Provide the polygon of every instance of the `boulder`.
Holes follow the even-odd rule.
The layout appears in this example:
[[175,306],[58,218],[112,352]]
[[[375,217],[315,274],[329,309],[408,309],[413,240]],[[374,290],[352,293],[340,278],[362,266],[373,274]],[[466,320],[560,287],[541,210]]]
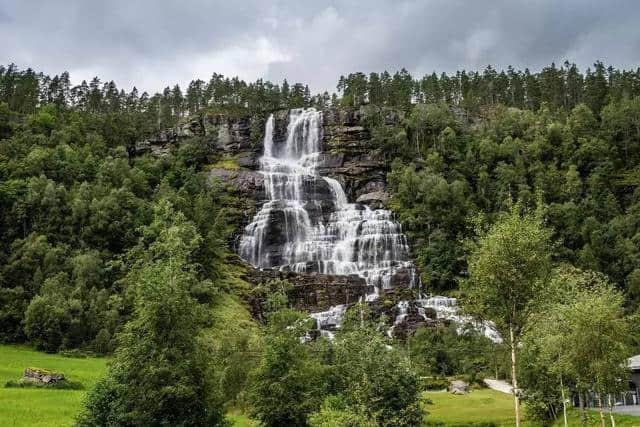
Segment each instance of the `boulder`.
[[23,374],[22,381],[40,384],[52,384],[61,381],[65,380],[64,374],[46,370],[38,368],[26,368]]
[[363,194],[359,196],[356,200],[357,203],[362,203],[367,205],[374,209],[385,208],[388,202],[390,197],[388,193],[384,191],[374,191],[374,192]]
[[450,382],[449,387],[448,389],[451,394],[458,395],[463,395],[468,393],[469,391],[469,384],[464,381],[458,380],[454,380]]

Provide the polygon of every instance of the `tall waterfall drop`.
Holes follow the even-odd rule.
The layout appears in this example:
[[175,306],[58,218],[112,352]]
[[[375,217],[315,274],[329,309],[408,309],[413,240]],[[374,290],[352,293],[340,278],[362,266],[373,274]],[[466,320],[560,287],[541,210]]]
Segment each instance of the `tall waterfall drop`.
[[363,204],[349,203],[341,185],[337,180],[319,175],[317,168],[321,161],[323,112],[310,108],[290,110],[285,141],[281,143],[274,142],[274,116],[270,116],[266,124],[264,140],[264,154],[260,161],[264,181],[267,200],[245,230],[239,246],[240,255],[257,268],[273,268],[301,273],[308,272],[337,275],[357,275],[364,278],[369,287],[367,299],[376,299],[381,290],[389,287],[393,276],[402,270],[408,279],[404,286],[414,286],[415,268],[411,261],[406,238],[388,210],[379,209],[373,210]]

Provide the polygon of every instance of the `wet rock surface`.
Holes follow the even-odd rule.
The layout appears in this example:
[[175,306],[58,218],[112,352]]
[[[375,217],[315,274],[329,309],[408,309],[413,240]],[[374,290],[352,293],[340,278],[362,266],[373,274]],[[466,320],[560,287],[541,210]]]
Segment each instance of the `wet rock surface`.
[[[249,267],[244,279],[257,286],[263,285],[272,280],[285,280],[294,286],[288,293],[289,302],[295,309],[313,312],[328,310],[331,306],[344,305],[350,305],[358,302],[367,292],[367,286],[364,279],[355,275],[344,276],[332,275],[326,275],[315,273],[298,273],[282,271],[271,269],[257,269]],[[254,315],[257,319],[264,319],[264,314],[262,309],[263,303],[258,295],[253,295],[248,299]]]
[[[201,144],[205,144],[213,165],[210,174],[236,188],[238,192],[257,201],[264,199],[263,180],[255,179],[246,172],[259,170],[259,159],[262,154],[262,141],[264,124],[268,114],[253,116],[232,116],[220,114],[203,113],[174,127],[141,141],[136,142],[132,150],[137,155],[148,153],[158,156],[166,155],[179,147],[180,143],[191,138],[198,138]],[[318,174],[336,179],[343,187],[349,199],[376,208],[385,208],[389,197],[386,191],[386,175],[389,170],[389,163],[375,152],[370,133],[366,125],[363,109],[331,108],[323,111],[323,141],[324,151],[317,163]],[[274,143],[281,143],[286,137],[288,110],[275,111]],[[231,159],[239,169],[229,170],[215,167],[216,160]],[[389,112],[389,123],[398,123],[403,117],[396,112]]]

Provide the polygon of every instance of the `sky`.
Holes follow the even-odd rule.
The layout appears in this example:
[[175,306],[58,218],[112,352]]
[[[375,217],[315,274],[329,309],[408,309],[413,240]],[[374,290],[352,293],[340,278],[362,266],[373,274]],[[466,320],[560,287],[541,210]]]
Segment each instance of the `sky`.
[[640,67],[640,0],[581,1],[575,0],[355,0],[351,1],[259,0],[108,0],[0,0],[0,63],[13,63],[52,75],[68,70],[75,85],[98,75],[103,81],[114,80],[121,88],[155,92],[178,83],[184,88],[193,78],[208,80],[213,72],[253,81],[258,78],[270,80],[308,83],[313,92],[334,91],[340,75],[352,72],[393,71],[405,68],[415,76],[433,72],[454,72],[459,69],[482,70],[489,64],[499,69],[512,65],[516,68],[537,70],[551,63],[574,62],[583,70],[597,60],[622,68]]

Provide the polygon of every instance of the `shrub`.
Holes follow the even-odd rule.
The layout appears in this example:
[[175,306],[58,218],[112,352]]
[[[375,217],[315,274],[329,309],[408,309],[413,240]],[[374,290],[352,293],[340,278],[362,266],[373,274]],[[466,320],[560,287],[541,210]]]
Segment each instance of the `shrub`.
[[423,390],[440,390],[447,389],[449,385],[449,379],[442,377],[421,377],[421,383]]

